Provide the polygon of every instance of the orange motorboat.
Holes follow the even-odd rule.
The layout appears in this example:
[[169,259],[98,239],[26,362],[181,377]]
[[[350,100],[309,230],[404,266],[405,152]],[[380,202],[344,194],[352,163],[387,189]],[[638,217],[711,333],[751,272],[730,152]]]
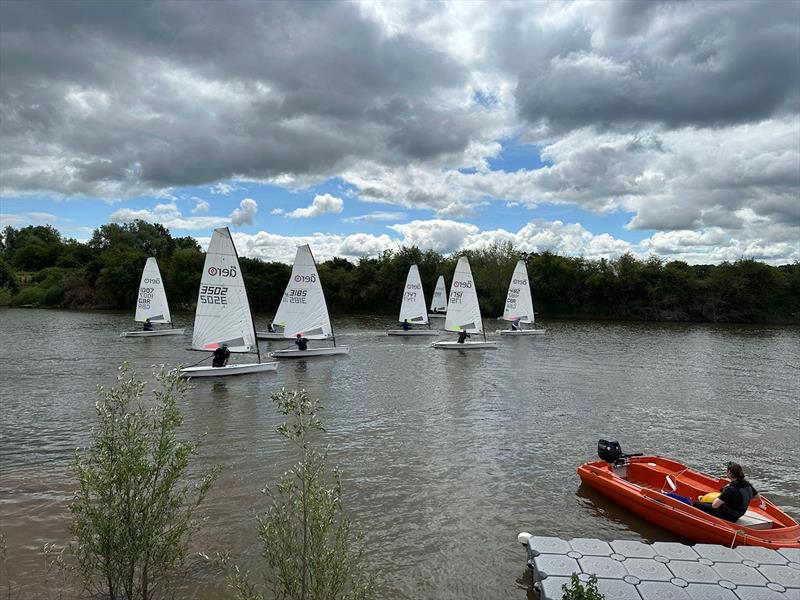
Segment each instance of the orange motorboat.
[[598,446],[598,453],[602,460],[581,465],[577,471],[582,481],[643,518],[691,540],[730,546],[743,545],[761,546],[774,549],[783,548],[800,548],[800,525],[761,495],[752,499],[744,516],[734,523],[706,513],[691,505],[692,501],[712,492],[717,492],[730,481],[724,478],[716,479],[695,471],[676,461],[656,456],[623,455],[618,443],[601,440]]

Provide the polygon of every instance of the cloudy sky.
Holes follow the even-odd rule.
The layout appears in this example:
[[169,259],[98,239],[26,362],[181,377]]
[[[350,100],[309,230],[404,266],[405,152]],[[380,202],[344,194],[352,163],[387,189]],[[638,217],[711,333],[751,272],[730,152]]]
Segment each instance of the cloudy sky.
[[50,223],[71,238],[86,239],[97,225],[140,218],[164,224],[175,234],[207,238],[214,227],[230,225],[242,255],[290,261],[296,244],[310,242],[320,260],[336,255],[353,258],[412,244],[446,253],[506,239],[522,249],[590,257],[655,254],[698,264],[751,257],[778,265],[800,259],[800,3],[796,2],[372,2],[18,2],[0,1],[0,221],[3,227]]

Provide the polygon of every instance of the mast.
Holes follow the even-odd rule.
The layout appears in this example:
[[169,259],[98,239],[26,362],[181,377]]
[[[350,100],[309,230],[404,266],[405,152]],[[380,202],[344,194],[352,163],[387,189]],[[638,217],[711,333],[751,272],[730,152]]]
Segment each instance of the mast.
[[[261,362],[260,348],[258,344],[258,338],[255,332],[255,325],[253,317],[252,308],[250,304],[249,298],[249,294],[246,294],[248,302],[248,308],[250,315],[251,324],[253,328],[253,332],[255,343],[258,363],[262,363]],[[239,262],[238,251],[233,241],[231,233],[228,227],[226,226],[226,230],[231,240],[234,251],[236,258],[237,263],[239,266],[240,271],[242,271],[242,284],[245,289],[245,294],[247,291],[244,282],[243,270],[241,268],[241,263]]]
[[309,249],[309,250],[315,270],[319,279],[319,284],[323,294],[323,301],[325,304],[325,308],[328,313],[328,320],[330,324],[331,330],[331,335],[334,347],[336,347],[336,342],[335,335],[332,322],[330,318],[326,300],[324,296],[324,289],[322,289],[321,278],[319,278],[319,273],[317,264],[314,256],[309,244],[305,244]]

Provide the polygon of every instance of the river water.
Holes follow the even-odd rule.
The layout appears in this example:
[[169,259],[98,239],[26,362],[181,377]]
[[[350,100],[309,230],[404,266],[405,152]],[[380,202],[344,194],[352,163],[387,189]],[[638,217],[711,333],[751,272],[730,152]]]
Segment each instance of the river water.
[[[721,477],[727,460],[741,461],[757,488],[797,519],[800,515],[800,411],[798,407],[800,329],[783,327],[585,322],[548,322],[546,335],[501,340],[497,351],[455,352],[428,348],[431,338],[404,339],[385,336],[392,318],[335,318],[338,343],[351,346],[350,356],[281,363],[277,372],[216,381],[196,380],[182,407],[186,437],[206,433],[198,468],[220,463],[225,468],[206,503],[208,519],[192,547],[205,553],[228,552],[244,567],[255,571],[261,563],[255,518],[267,505],[260,489],[272,484],[297,458],[274,430],[281,420],[269,396],[281,388],[304,388],[326,405],[323,417],[329,431],[318,440],[330,446],[330,463],[343,469],[345,507],[364,535],[368,566],[378,576],[380,595],[386,598],[526,598],[525,553],[515,540],[519,531],[566,537],[592,536],[605,539],[676,540],[675,535],[640,520],[579,485],[575,468],[595,457],[597,438],[618,439],[626,450],[666,455]],[[191,338],[128,339],[117,336],[134,325],[129,314],[1,308],[0,347],[0,532],[6,536],[8,576],[19,597],[34,597],[60,585],[44,575],[41,544],[68,541],[68,505],[74,485],[68,469],[76,447],[85,445],[94,422],[95,385],[113,383],[118,365],[127,360],[139,375],[152,381],[152,365],[197,362],[198,354],[185,350]],[[207,600],[231,596],[216,564],[193,555],[177,597]],[[176,322],[191,328],[192,314],[177,314]],[[286,347],[284,343],[263,343],[263,349]]]

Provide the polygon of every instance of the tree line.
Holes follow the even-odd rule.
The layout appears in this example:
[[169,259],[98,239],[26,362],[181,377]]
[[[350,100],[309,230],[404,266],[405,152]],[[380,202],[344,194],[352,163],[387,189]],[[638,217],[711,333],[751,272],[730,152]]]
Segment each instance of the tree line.
[[[409,266],[417,263],[429,303],[437,277],[443,274],[449,287],[456,262],[463,254],[469,258],[484,317],[502,315],[508,283],[518,260],[526,261],[538,318],[588,318],[667,321],[759,323],[800,323],[800,263],[773,266],[748,258],[716,265],[690,265],[681,261],[667,261],[655,256],[642,260],[628,253],[614,260],[560,256],[549,252],[525,253],[508,244],[497,244],[449,255],[408,247],[353,262],[337,257],[319,264],[319,272],[330,311],[336,314],[395,314],[399,309],[402,289]],[[67,239],[51,226],[6,227],[0,238],[0,305],[77,308],[130,309],[135,305],[142,268],[150,255],[157,258],[172,309],[193,310],[196,301],[205,254],[192,237],[173,237],[164,226],[139,220],[125,224],[109,223],[96,229],[88,243]],[[290,265],[240,257],[241,266],[253,311],[271,314],[276,310],[291,272]]]

